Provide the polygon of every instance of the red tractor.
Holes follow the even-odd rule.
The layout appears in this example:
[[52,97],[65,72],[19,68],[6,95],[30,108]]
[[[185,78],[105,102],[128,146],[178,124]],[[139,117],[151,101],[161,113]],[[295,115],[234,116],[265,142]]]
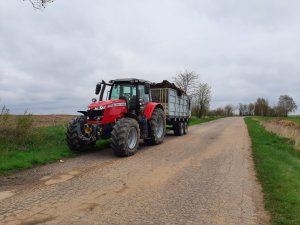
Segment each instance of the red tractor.
[[[69,148],[76,151],[85,150],[93,147],[98,139],[111,139],[111,146],[117,156],[131,156],[137,151],[140,139],[144,139],[144,142],[148,144],[159,144],[163,142],[165,134],[166,120],[166,116],[163,105],[157,102],[152,102],[150,91],[150,81],[132,78],[130,79],[120,79],[112,80],[108,83],[103,81],[97,84],[95,94],[100,94],[99,101],[94,98],[86,111],[77,111],[84,115],[74,119],[68,125],[66,136]],[[111,88],[107,95],[108,100],[103,101],[104,92],[107,86]]]

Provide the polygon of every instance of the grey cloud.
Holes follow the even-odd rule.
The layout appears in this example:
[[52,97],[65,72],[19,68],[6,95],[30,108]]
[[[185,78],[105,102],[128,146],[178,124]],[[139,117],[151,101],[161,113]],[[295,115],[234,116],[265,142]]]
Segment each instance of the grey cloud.
[[72,113],[86,106],[94,95],[94,85],[101,79],[109,80],[118,77],[134,76],[158,82],[164,79],[170,79],[178,72],[187,68],[198,72],[202,81],[210,84],[213,90],[212,107],[223,106],[228,103],[250,102],[255,101],[257,97],[267,97],[272,105],[276,103],[280,94],[289,94],[294,98],[300,109],[300,95],[298,90],[300,85],[298,58],[300,57],[299,28],[300,17],[297,11],[300,5],[297,1],[243,1],[233,0],[199,1],[193,0],[181,1],[177,0],[151,1],[130,0],[126,1],[71,1],[60,0],[52,3],[43,11],[33,10],[29,2],[5,1],[0,2],[0,90],[1,104],[6,104],[16,113],[22,113],[25,108],[29,108],[34,113]]

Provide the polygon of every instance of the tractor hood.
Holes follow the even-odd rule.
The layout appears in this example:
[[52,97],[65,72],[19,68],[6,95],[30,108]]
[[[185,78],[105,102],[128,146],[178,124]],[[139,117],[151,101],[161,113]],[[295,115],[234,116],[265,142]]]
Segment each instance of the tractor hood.
[[98,109],[102,110],[108,107],[109,108],[119,106],[126,106],[126,104],[125,100],[121,99],[122,100],[114,100],[100,101],[89,104],[88,107],[90,109]]

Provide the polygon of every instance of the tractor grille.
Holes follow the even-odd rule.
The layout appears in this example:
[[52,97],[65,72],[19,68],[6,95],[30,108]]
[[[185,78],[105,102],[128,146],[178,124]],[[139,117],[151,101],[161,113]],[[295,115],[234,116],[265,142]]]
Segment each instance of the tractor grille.
[[87,117],[89,117],[89,120],[99,120],[97,119],[101,120],[102,119],[104,110],[88,110],[87,113]]

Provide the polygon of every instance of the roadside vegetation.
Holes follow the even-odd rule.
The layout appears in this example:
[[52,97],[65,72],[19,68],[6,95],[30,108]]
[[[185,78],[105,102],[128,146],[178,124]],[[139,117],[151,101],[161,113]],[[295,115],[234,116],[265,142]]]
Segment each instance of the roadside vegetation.
[[[76,154],[70,151],[66,143],[65,138],[66,124],[60,124],[56,121],[54,126],[45,126],[45,123],[42,123],[41,126],[34,125],[34,121],[36,117],[40,119],[38,116],[34,116],[27,112],[19,116],[13,116],[9,114],[9,110],[4,106],[1,111],[0,120],[0,173],[21,169],[29,168],[36,165],[44,164],[48,162],[58,160],[67,157],[75,156]],[[109,145],[108,141],[100,141],[95,148],[100,149],[106,147]],[[53,116],[48,116],[48,123],[53,124]],[[47,116],[43,116],[43,121],[45,122]]]
[[267,131],[263,126],[260,119],[247,117],[245,121],[248,127],[249,133],[252,140],[252,145],[254,160],[258,178],[262,185],[265,199],[265,205],[267,209],[271,214],[271,224],[286,224],[293,225],[300,224],[300,153],[295,148],[292,141],[289,139],[281,137],[273,133]]
[[224,117],[216,116],[211,116],[203,117],[199,118],[199,117],[192,116],[189,122],[189,126],[190,126],[203,123],[218,119],[222,118]]

